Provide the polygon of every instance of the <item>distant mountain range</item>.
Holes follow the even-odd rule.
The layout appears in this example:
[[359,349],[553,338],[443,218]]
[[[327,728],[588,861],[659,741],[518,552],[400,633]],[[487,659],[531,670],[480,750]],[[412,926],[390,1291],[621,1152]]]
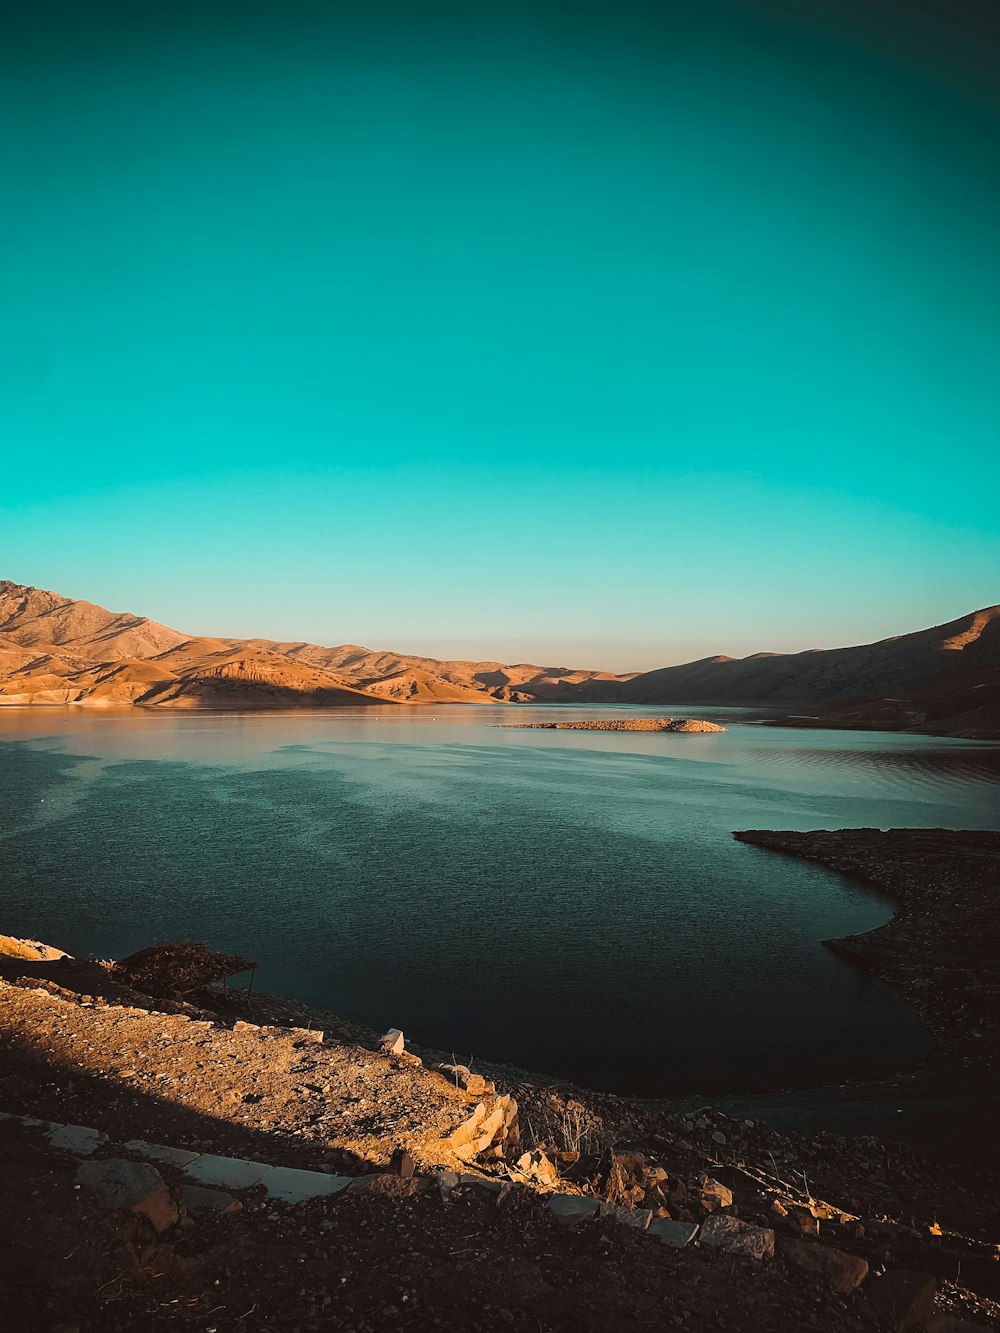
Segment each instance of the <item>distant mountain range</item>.
[[567,668],[493,662],[444,661],[350,645],[324,647],[310,643],[189,636],[151,620],[7,581],[0,581],[0,704],[200,708],[270,708],[510,702],[743,705],[783,710],[785,723],[912,730],[979,737],[1000,737],[1000,605],[973,612],[947,624],[862,646],[789,654],[758,654],[742,659],[715,657],[647,672],[622,675]]

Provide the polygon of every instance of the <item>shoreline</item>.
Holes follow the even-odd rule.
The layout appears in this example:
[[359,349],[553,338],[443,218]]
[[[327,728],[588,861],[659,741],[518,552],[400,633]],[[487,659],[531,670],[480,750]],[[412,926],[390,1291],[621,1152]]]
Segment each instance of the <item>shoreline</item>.
[[[979,733],[968,730],[946,731],[924,729],[921,725],[891,726],[882,721],[840,721],[833,717],[792,712],[799,705],[789,704],[777,709],[766,703],[687,703],[675,700],[671,705],[617,703],[613,700],[569,701],[560,699],[508,701],[487,696],[480,700],[415,700],[373,696],[365,703],[295,703],[218,705],[126,702],[95,703],[68,701],[9,702],[0,694],[0,715],[49,714],[58,710],[74,717],[126,717],[231,716],[292,714],[305,716],[374,713],[382,706],[414,715],[432,709],[485,708],[540,709],[575,709],[613,708],[619,711],[630,709],[693,708],[755,713],[759,716],[725,719],[733,726],[760,726],[796,730],[810,730],[923,737],[997,747],[1000,743],[1000,730],[988,728]],[[512,723],[496,725],[513,729],[550,729],[652,731],[684,731],[682,727],[646,727],[568,726],[555,723]]]

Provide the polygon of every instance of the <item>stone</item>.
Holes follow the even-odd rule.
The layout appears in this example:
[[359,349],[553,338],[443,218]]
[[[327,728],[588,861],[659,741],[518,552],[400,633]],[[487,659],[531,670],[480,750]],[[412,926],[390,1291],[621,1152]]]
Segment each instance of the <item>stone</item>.
[[275,1169],[268,1164],[249,1160],[204,1154],[184,1168],[185,1174],[198,1183],[220,1186],[229,1189],[242,1189],[249,1188],[259,1183]]
[[731,1206],[733,1202],[733,1194],[729,1188],[705,1174],[698,1176],[697,1187],[697,1192],[701,1195],[702,1199],[709,1202],[716,1208],[722,1208]]
[[819,1220],[810,1209],[799,1206],[787,1208],[787,1224],[788,1228],[805,1237],[818,1237],[820,1230]]
[[721,1146],[726,1146],[726,1136],[720,1132],[722,1131],[714,1131],[711,1135],[713,1142]]
[[53,1147],[59,1148],[80,1156],[89,1156],[102,1144],[107,1141],[105,1135],[95,1129],[74,1125],[60,1125],[52,1128],[49,1133],[49,1140]]
[[323,1196],[332,1195],[350,1187],[357,1178],[286,1167],[274,1167],[261,1179],[268,1197],[290,1203],[296,1203]]
[[157,1233],[165,1231],[178,1220],[178,1207],[162,1177],[154,1167],[147,1163],[136,1163],[118,1157],[104,1160],[82,1162],[76,1173],[75,1182],[96,1196],[101,1206],[109,1209],[125,1211],[148,1218]]
[[727,1253],[744,1256],[759,1260],[774,1255],[774,1231],[751,1224],[729,1215],[714,1213],[702,1225],[699,1240],[700,1245],[718,1248]]
[[611,1219],[622,1225],[626,1225],[644,1231],[651,1225],[653,1215],[651,1209],[634,1209],[619,1205],[607,1203],[602,1203],[599,1208],[599,1217]]
[[129,1140],[123,1146],[124,1150],[135,1156],[139,1156],[148,1161],[161,1162],[171,1165],[182,1167],[197,1159],[201,1154],[191,1150],[179,1149],[162,1145],[151,1144],[142,1140]]
[[537,1184],[551,1186],[557,1183],[559,1178],[557,1169],[544,1152],[536,1149],[525,1153],[516,1161],[516,1169],[529,1179]]
[[443,1202],[449,1202],[453,1190],[460,1184],[460,1178],[459,1173],[451,1170],[439,1170],[436,1174],[435,1178],[438,1185]]
[[409,1152],[404,1147],[396,1150],[393,1160],[393,1164],[397,1174],[404,1178],[412,1178],[415,1172],[415,1165],[414,1160]]
[[863,1258],[857,1257],[835,1248],[815,1243],[790,1240],[782,1243],[780,1249],[782,1257],[794,1268],[817,1278],[832,1291],[842,1294],[851,1293],[863,1282],[868,1273],[868,1264]]
[[471,1144],[479,1135],[479,1127],[486,1117],[486,1109],[484,1104],[480,1102],[475,1107],[470,1116],[450,1133],[448,1140],[454,1149]]
[[221,1214],[226,1214],[242,1210],[242,1203],[226,1192],[195,1185],[182,1185],[181,1190],[182,1201],[189,1212],[211,1212]]
[[486,1091],[487,1081],[482,1075],[472,1073],[468,1067],[460,1064],[442,1064],[437,1066],[438,1070],[451,1082],[463,1090],[477,1096],[483,1095]]
[[584,1196],[554,1193],[548,1197],[548,1207],[558,1220],[566,1225],[593,1218],[598,1212],[600,1205],[598,1200]]
[[646,1230],[646,1235],[659,1240],[663,1244],[671,1248],[684,1248],[692,1241],[699,1229],[696,1223],[682,1221],[671,1219],[656,1219],[651,1221]]
[[876,1279],[865,1292],[882,1325],[896,1333],[904,1333],[925,1324],[933,1315],[936,1281],[932,1276],[917,1271],[900,1269],[891,1271]]
[[379,1040],[379,1048],[389,1054],[398,1055],[403,1052],[405,1044],[404,1035],[401,1030],[391,1028]]

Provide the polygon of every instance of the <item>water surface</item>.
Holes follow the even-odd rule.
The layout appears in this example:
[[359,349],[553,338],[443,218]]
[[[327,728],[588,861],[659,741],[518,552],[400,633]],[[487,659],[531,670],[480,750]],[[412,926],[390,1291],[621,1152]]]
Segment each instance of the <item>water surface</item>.
[[[411,1038],[469,1057],[505,1060],[598,1087],[650,1096],[802,1085],[912,1059],[927,1050],[927,1036],[894,992],[817,945],[822,938],[870,929],[891,915],[890,902],[824,869],[733,842],[732,829],[907,825],[1000,828],[1000,746],[902,735],[773,729],[740,723],[740,710],[552,709],[501,706],[232,715],[84,714],[65,709],[0,712],[0,865],[4,932],[29,935],[108,957],[152,943],[190,936],[261,960],[258,983],[377,1026],[401,1025]],[[723,735],[505,730],[498,722],[623,714],[697,712],[731,722]]]

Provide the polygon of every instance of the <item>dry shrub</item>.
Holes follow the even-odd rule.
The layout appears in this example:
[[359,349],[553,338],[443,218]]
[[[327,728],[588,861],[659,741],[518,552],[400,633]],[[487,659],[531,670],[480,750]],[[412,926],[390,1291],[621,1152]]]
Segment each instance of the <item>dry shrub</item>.
[[249,959],[208,950],[205,945],[194,941],[183,941],[142,949],[115,963],[111,973],[116,980],[132,988],[153,996],[184,995],[246,971],[255,969],[257,964]]

